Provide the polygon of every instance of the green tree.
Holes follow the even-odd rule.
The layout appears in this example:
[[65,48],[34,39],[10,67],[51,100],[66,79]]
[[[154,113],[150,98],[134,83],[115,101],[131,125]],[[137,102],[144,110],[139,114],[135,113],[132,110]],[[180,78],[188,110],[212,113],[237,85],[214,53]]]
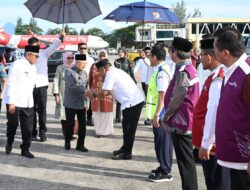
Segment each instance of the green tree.
[[195,8],[192,14],[190,13],[188,17],[189,18],[190,17],[194,18],[198,18],[202,16],[201,11],[200,12],[199,8]]
[[78,35],[78,31],[77,33],[76,29],[69,27],[69,29],[68,33],[65,34],[69,35]]
[[60,33],[61,29],[59,28],[56,28],[52,29],[48,29],[47,34],[50,35],[58,35]]
[[18,17],[16,26],[15,30],[15,34],[19,35],[22,34],[22,30],[23,22],[21,17]]
[[186,11],[187,13],[186,2],[185,4],[184,0],[181,0],[181,2],[177,2],[175,5],[174,4],[172,8],[174,13],[180,18],[182,24],[183,23],[184,23],[186,18],[195,17],[201,17],[201,10],[200,12],[199,8],[195,8],[193,11],[193,13],[191,13],[187,14]]
[[183,22],[184,24],[184,21],[186,17],[186,12],[187,8],[186,10],[186,5],[184,1],[185,0],[181,0],[181,2],[177,2],[176,5],[173,5],[173,11],[180,19],[182,24]]
[[29,25],[30,29],[35,33],[33,34],[42,34],[43,32],[43,30],[37,25],[37,21],[33,18],[31,18],[30,21]]
[[116,47],[118,41],[120,41],[122,47],[128,47],[137,46],[141,44],[142,43],[135,42],[135,28],[141,24],[136,23],[138,24],[131,25],[127,27],[118,29],[114,31],[110,34],[107,34],[103,36],[103,39],[108,42],[110,47]]
[[22,34],[29,34],[29,30],[31,30],[35,33],[33,34],[42,34],[43,32],[43,31],[39,26],[38,28],[37,21],[33,18],[30,19],[30,23],[28,24],[24,24],[22,20],[23,19],[19,17],[17,20],[17,22],[15,30],[15,34],[21,35]]
[[66,24],[64,28],[65,33],[68,34],[69,32],[69,26]]
[[88,29],[86,33],[88,35],[92,35],[101,37],[105,35],[105,34],[101,29],[97,28],[90,28],[92,29]]
[[80,31],[80,35],[84,35],[85,34],[84,29],[81,29]]

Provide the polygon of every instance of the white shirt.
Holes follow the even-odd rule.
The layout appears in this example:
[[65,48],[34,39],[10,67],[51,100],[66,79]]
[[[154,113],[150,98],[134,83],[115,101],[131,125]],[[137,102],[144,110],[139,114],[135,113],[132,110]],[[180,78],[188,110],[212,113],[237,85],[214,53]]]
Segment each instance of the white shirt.
[[155,67],[151,66],[149,66],[147,70],[147,81],[145,83],[148,85],[153,74],[155,69]]
[[244,53],[234,64],[229,67],[228,66],[225,70],[225,71],[224,75],[225,73],[224,84],[223,83],[224,87],[227,83],[229,79],[236,69],[241,63],[245,62],[246,58],[247,60],[247,55]]
[[18,60],[13,63],[10,69],[8,76],[5,92],[3,100],[6,104],[13,104],[18,107],[27,108],[31,108],[34,106],[33,97],[33,91],[35,84],[36,73],[36,69],[35,65],[31,65],[25,57],[23,58]]
[[171,80],[173,76],[175,71],[175,67],[176,65],[172,60],[170,56],[166,56],[166,57],[165,61],[168,66],[169,66],[171,74]]
[[218,77],[219,78],[214,79],[218,74],[221,67],[223,67],[221,64],[220,66],[214,69],[211,74],[213,74],[214,72],[213,80],[210,87],[209,92],[209,97],[207,105],[207,112],[205,118],[205,123],[202,140],[201,147],[207,150],[211,150],[213,145],[215,142],[215,127],[216,121],[217,109],[219,102],[221,92],[221,88],[223,79]]
[[114,98],[121,104],[121,110],[134,106],[144,101],[145,99],[144,95],[143,94],[129,75],[125,72],[120,69],[119,69],[112,67],[108,72],[107,70],[102,88],[104,90],[109,90]]
[[149,66],[150,68],[150,60],[148,58],[142,59],[143,58],[139,59],[136,63],[135,67],[134,68],[134,73],[137,73],[138,71],[140,72],[141,82],[145,82],[143,83],[147,82],[147,70]]
[[165,71],[161,70],[157,75],[157,80],[156,78],[158,92],[166,92],[167,89],[172,77],[171,76],[171,70],[169,66],[169,65],[166,64],[166,62],[163,62],[159,64],[154,68],[155,71],[159,69],[159,67],[163,66],[163,67]]
[[[244,63],[247,58],[247,55],[244,53],[234,64],[229,67],[225,69],[224,76],[225,74],[224,82],[224,86],[226,85],[229,79],[234,72],[238,66],[239,66],[243,63]],[[217,160],[218,163],[222,166],[235,169],[240,170],[247,170],[248,164],[249,163],[242,163],[228,162],[220,160]]]
[[199,94],[200,94],[204,84],[207,78],[211,75],[211,71],[209,70],[204,70],[203,67],[202,63],[200,63],[197,70],[199,79]]
[[48,48],[44,49],[40,49],[39,52],[39,57],[36,64],[35,63],[37,72],[36,81],[36,85],[37,89],[39,87],[48,86],[49,83],[48,78],[48,68],[47,64],[49,56],[52,55],[59,46],[61,44],[61,40],[59,39],[55,40]]

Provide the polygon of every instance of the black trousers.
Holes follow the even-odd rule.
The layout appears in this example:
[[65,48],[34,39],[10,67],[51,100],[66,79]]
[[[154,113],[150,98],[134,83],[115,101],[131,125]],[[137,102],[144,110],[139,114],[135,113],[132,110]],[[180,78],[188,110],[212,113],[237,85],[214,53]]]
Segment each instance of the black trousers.
[[207,190],[230,190],[230,169],[223,167],[217,164],[217,160],[215,156],[211,155],[209,160],[201,160],[201,162],[205,179]]
[[20,146],[23,151],[29,150],[32,140],[33,118],[34,112],[33,108],[24,108],[16,107],[16,110],[14,114],[10,114],[9,111],[9,106],[8,104],[6,105],[7,109],[7,113],[6,111],[7,119],[7,143],[10,145],[12,145],[14,141],[14,139],[18,125],[19,125],[19,121],[20,119],[20,123],[22,138],[23,143]]
[[250,176],[248,175],[246,170],[240,170],[230,169],[231,183],[231,190],[249,190],[250,188]]
[[167,174],[171,172],[173,156],[173,145],[171,137],[171,135],[166,133],[163,127],[161,126],[158,128],[157,128],[153,126],[154,140],[155,150],[157,159],[160,165],[161,170],[165,173]]
[[123,119],[122,123],[123,133],[123,145],[121,148],[123,151],[129,154],[132,154],[132,150],[134,142],[135,135],[138,123],[142,108],[143,108],[144,102],[142,102],[132,107],[124,109],[122,112]]
[[92,108],[91,101],[89,101],[89,109],[87,111],[87,120],[91,120],[92,118]]
[[79,128],[78,134],[77,147],[85,146],[84,145],[84,144],[86,133],[86,110],[84,109],[73,109],[65,107],[66,120],[67,124],[65,138],[65,143],[70,143],[73,133],[74,123],[75,125],[75,115],[77,115],[78,122]]
[[116,104],[116,114],[115,119],[121,120],[121,105],[118,101]]
[[39,135],[40,137],[45,135],[47,130],[46,124],[46,120],[47,116],[46,117],[47,111],[46,113],[47,99],[47,92],[48,86],[43,86],[45,87],[34,88],[33,94],[34,102],[34,115],[33,132],[33,137],[36,137],[38,132],[37,131],[37,117],[36,113],[38,113],[39,131]]
[[145,82],[141,82],[143,93],[144,91],[145,98],[147,95],[147,86]]
[[182,182],[182,189],[185,190],[198,190],[197,175],[196,169],[195,162],[193,155],[192,136],[190,135],[182,135],[178,134],[175,132],[171,132],[171,135],[176,155],[177,162]]

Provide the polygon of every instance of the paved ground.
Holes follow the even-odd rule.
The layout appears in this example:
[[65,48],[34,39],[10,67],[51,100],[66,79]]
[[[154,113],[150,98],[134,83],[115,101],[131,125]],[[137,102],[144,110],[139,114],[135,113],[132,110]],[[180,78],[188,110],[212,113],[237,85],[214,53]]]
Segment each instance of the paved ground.
[[[174,179],[172,182],[160,183],[153,183],[146,180],[150,170],[156,168],[158,165],[155,157],[152,130],[150,126],[143,126],[144,117],[142,113],[138,128],[135,141],[133,159],[126,161],[115,161],[110,158],[112,151],[119,148],[122,142],[122,136],[121,125],[115,125],[115,135],[104,138],[96,138],[93,127],[87,126],[86,147],[91,151],[83,153],[73,150],[68,151],[64,150],[64,142],[59,121],[55,120],[53,115],[55,106],[53,97],[50,92],[48,99],[48,141],[44,143],[34,142],[31,150],[37,158],[30,159],[20,156],[20,150],[19,145],[21,144],[20,127],[18,130],[14,144],[12,154],[6,155],[4,151],[4,147],[6,143],[6,136],[5,138],[6,129],[5,108],[0,116],[0,190],[62,190],[66,189],[73,190],[81,189],[100,190],[102,189],[115,190],[125,189],[130,190],[165,189],[172,190],[177,190],[181,189],[181,182],[175,158],[174,157],[173,170]],[[204,180],[202,172],[201,166],[197,165],[198,178],[200,190],[205,190]],[[75,146],[76,141],[72,141],[72,147]]]

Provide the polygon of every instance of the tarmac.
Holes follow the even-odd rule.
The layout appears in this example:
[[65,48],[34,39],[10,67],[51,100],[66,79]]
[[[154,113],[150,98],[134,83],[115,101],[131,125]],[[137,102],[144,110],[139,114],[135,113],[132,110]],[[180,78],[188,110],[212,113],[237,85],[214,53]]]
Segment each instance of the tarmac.
[[[15,139],[12,151],[10,155],[5,155],[6,135],[6,114],[4,104],[2,107],[2,112],[0,115],[0,190],[95,190],[153,190],[181,190],[181,181],[175,157],[173,159],[173,182],[154,183],[147,180],[151,170],[158,167],[154,149],[152,126],[144,126],[145,115],[145,108],[143,108],[137,130],[133,151],[133,156],[131,160],[111,160],[112,151],[120,148],[122,144],[122,133],[121,124],[114,124],[115,134],[108,137],[96,138],[93,126],[87,126],[87,132],[85,144],[90,152],[83,153],[75,150],[76,140],[72,141],[71,145],[72,149],[67,152],[64,148],[64,140],[61,127],[59,120],[54,119],[55,102],[51,92],[51,83],[48,91],[47,114],[47,125],[48,129],[46,142],[32,142],[31,151],[37,158],[31,159],[20,156],[21,151],[19,146],[22,140],[19,126]],[[197,163],[197,170],[199,190],[205,190],[206,188],[201,165]]]

